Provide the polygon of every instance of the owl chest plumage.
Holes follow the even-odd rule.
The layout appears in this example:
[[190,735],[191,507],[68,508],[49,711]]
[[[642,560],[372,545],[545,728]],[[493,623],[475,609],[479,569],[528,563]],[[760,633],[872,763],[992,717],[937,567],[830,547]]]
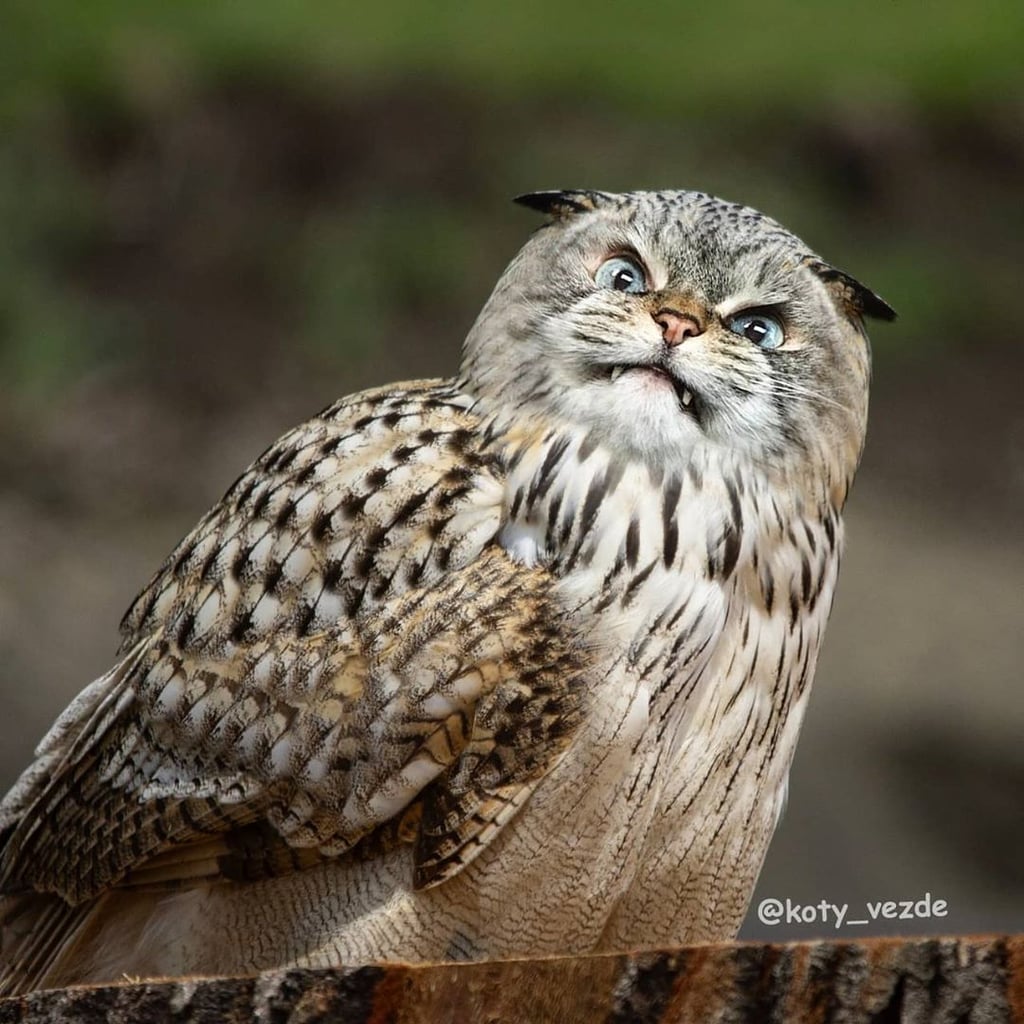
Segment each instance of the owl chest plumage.
[[803,672],[805,659],[784,650],[791,635],[808,648],[827,618],[841,541],[841,525],[834,511],[788,507],[758,472],[712,450],[694,451],[675,470],[622,461],[581,434],[551,432],[506,454],[505,509],[499,542],[524,565],[541,564],[551,571],[564,613],[579,620],[588,642],[601,649],[603,666],[621,671],[650,693],[652,713],[662,725],[657,739],[692,712],[704,690],[717,689],[725,703],[735,702],[744,682],[784,685],[794,667]]
[[[631,902],[625,897],[645,867],[684,890],[711,852],[713,836],[720,847],[732,832],[747,845],[742,854],[758,866],[784,799],[785,780],[830,602],[837,564],[838,524],[834,515],[800,518],[770,495],[770,484],[756,472],[715,451],[694,451],[673,472],[619,459],[581,434],[552,432],[512,445],[506,456],[506,522],[499,539],[517,559],[549,568],[564,614],[575,619],[583,640],[599,652],[600,676],[591,680],[587,721],[571,748],[522,813],[541,817],[548,798],[554,815],[570,813],[580,833],[561,845],[560,890],[564,892],[574,855],[590,842],[585,869],[588,889],[620,903],[618,942],[639,941],[625,920]],[[661,908],[645,902],[641,931],[661,924],[666,935],[680,935],[678,916],[694,908],[677,894]],[[545,869],[537,865],[535,886],[544,887]],[[656,892],[658,879],[648,878],[644,886]],[[557,847],[565,828],[550,840]]]

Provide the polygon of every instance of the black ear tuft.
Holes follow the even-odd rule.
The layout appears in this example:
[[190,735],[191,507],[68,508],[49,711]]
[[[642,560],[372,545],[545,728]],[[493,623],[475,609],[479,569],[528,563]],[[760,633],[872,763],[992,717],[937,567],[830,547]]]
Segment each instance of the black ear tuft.
[[897,315],[894,309],[879,296],[848,274],[817,259],[807,259],[806,263],[815,274],[838,292],[840,299],[850,313],[861,316],[865,316],[887,321],[895,320]]
[[558,219],[563,219],[572,215],[596,209],[606,197],[604,193],[591,190],[551,190],[523,194],[514,198],[514,202],[546,214],[550,214]]

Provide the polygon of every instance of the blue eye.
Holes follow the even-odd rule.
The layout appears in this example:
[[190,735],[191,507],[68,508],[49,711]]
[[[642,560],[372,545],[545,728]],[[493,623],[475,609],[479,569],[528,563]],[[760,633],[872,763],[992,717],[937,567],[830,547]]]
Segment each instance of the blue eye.
[[736,315],[728,321],[727,326],[730,331],[745,338],[766,350],[778,349],[785,341],[784,331],[779,320],[769,314],[756,312],[748,312]]
[[622,292],[637,294],[645,292],[647,288],[645,272],[636,260],[623,256],[616,256],[605,261],[598,269],[595,275],[595,282],[600,287]]

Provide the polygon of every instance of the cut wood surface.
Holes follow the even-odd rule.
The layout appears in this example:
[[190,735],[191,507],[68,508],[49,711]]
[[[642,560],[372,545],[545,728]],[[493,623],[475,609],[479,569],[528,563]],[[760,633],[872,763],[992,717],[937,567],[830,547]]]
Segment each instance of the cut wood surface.
[[267,1024],[379,1024],[488,1022],[658,1024],[673,1022],[830,1022],[886,1024],[977,1024],[994,1021],[1024,1021],[1024,935],[816,942],[773,945],[734,943],[630,954],[413,966],[397,964],[316,970],[289,969],[245,977],[169,979],[47,991],[0,1001],[0,1023],[58,1021],[104,1024],[239,1024],[256,1021]]

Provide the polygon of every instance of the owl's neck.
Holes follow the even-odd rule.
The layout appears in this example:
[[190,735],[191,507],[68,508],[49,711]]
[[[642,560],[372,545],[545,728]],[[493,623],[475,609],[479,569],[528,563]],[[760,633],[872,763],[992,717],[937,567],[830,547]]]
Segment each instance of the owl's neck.
[[722,569],[734,570],[741,557],[758,545],[764,558],[783,546],[795,523],[836,523],[849,486],[843,476],[798,465],[760,464],[716,444],[696,444],[673,465],[657,465],[620,454],[579,426],[520,415],[490,418],[485,429],[486,445],[497,453],[507,472],[505,522],[535,542],[540,560],[558,574],[593,564],[609,569],[634,568],[657,556],[668,569],[714,576]]

